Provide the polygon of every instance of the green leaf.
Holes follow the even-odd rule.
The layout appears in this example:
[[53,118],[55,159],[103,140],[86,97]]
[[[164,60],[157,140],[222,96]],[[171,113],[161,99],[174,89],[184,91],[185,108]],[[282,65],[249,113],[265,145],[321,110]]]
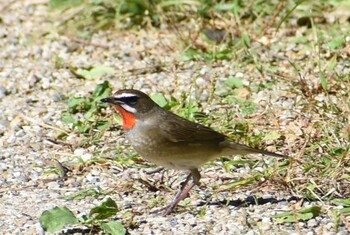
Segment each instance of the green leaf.
[[110,217],[114,215],[118,212],[118,208],[116,203],[115,202],[115,201],[110,198],[107,199],[107,200],[100,205],[95,207],[91,209],[89,216],[91,217],[94,216],[94,218],[98,220],[102,220]]
[[326,71],[329,73],[333,73],[335,67],[337,63],[337,55],[334,55],[330,61],[326,68]]
[[181,54],[180,59],[181,61],[185,61],[196,60],[203,58],[203,57],[202,53],[197,50],[193,48],[189,48]]
[[220,4],[216,4],[214,8],[217,11],[238,11],[239,9],[239,5],[236,3],[218,3]]
[[237,105],[238,103],[241,110],[242,110],[242,114],[245,115],[250,115],[254,113],[256,109],[256,104],[252,102],[247,100],[237,99],[236,101]]
[[79,132],[80,133],[87,133],[89,131],[90,127],[91,126],[85,125],[83,125],[82,122],[78,122],[76,125]]
[[308,38],[304,36],[298,36],[300,37],[295,37],[290,40],[291,43],[295,43],[295,44],[299,43],[302,44],[306,44],[308,42]]
[[152,100],[158,104],[159,106],[163,108],[167,106],[168,104],[168,102],[164,96],[164,95],[158,93],[156,94],[155,94],[151,96]]
[[82,109],[84,110],[88,109],[88,105],[89,106],[86,99],[81,97],[74,97],[70,99],[69,98],[68,104],[69,112],[71,113],[75,113]]
[[253,176],[248,178],[237,180],[231,183],[226,184],[218,189],[217,191],[219,192],[221,191],[234,190],[238,189],[247,185],[249,185],[258,181],[259,181],[262,176],[263,175],[255,175]]
[[339,212],[344,215],[350,215],[350,207],[347,207],[340,209]]
[[295,212],[293,212],[295,211],[289,212],[280,213],[271,217],[276,220],[277,223],[287,223],[301,221],[306,221],[319,215],[321,210],[321,207],[317,206],[312,206],[312,207],[304,209],[299,210]]
[[212,55],[213,54],[206,54],[206,60],[209,61],[216,59],[219,60],[228,60],[232,59],[233,55],[233,53],[232,49],[228,48],[223,48],[223,49],[217,52]]
[[96,66],[90,70],[80,69],[78,69],[75,73],[80,76],[88,80],[93,80],[98,79],[106,75],[112,75],[116,72],[115,71],[113,68],[105,66],[99,65],[100,66]]
[[226,82],[224,83],[232,88],[242,88],[244,86],[242,80],[239,78],[235,77],[231,77],[229,78],[225,81]]
[[137,15],[143,15],[147,10],[150,12],[152,12],[152,8],[149,7],[149,4],[146,4],[150,1],[138,0],[131,0],[126,1],[121,1],[122,3],[121,7],[120,12],[125,13],[129,13],[129,14],[134,16]]
[[349,206],[350,206],[350,198],[345,198],[347,199],[336,199],[332,200],[332,202],[338,205]]
[[112,235],[122,235],[126,234],[126,230],[122,224],[120,222],[116,221],[109,221],[111,222],[101,224],[101,228],[105,231],[104,232],[108,233]]
[[110,122],[108,121],[98,121],[96,125],[97,129],[101,131],[107,130],[109,128],[110,124]]
[[348,174],[343,174],[341,177],[341,179],[347,179],[345,180],[350,181],[350,175]]
[[[157,5],[158,3],[160,7],[164,8],[173,6],[176,7],[181,7],[181,5],[185,3],[185,2],[177,0],[158,1],[158,0],[156,1],[152,0],[149,2],[157,2]],[[187,1],[190,5],[195,6],[200,6],[201,4],[201,2],[199,1]]]
[[243,44],[248,48],[250,47],[251,43],[249,35],[245,33],[244,35],[243,33],[242,40]]
[[329,49],[336,49],[344,46],[345,44],[345,38],[342,36],[343,37],[339,37],[334,39],[330,42],[327,45]]
[[99,65],[90,70],[91,78],[94,79],[98,79],[106,75],[111,75],[115,74],[115,70],[112,68],[107,66]]
[[110,93],[111,88],[109,82],[107,81],[105,81],[97,85],[93,93],[93,97],[100,99],[107,97]]
[[55,207],[52,209],[44,211],[40,217],[40,223],[44,230],[48,232],[55,232],[61,230],[65,225],[78,223],[79,221],[71,211],[66,207]]
[[49,3],[50,10],[51,9],[59,9],[71,7],[77,6],[84,2],[82,1],[84,0],[50,0]]
[[93,122],[93,120],[94,122],[96,118],[95,113],[96,110],[92,109],[89,110],[89,111],[84,114],[84,116],[85,120]]
[[75,71],[75,73],[83,78],[84,78],[88,80],[92,80],[92,77],[89,70],[81,69],[77,69],[79,70]]
[[324,73],[322,71],[320,74],[320,79],[322,87],[324,90],[327,90],[328,83],[327,78],[326,78]]
[[101,192],[101,188],[98,187],[97,189],[85,189],[69,195],[65,195],[64,198],[68,200],[81,200],[86,198],[87,197],[92,197],[97,198],[102,194]]
[[67,112],[64,112],[62,115],[61,120],[63,123],[68,124],[74,124],[76,121],[73,115]]
[[281,137],[281,134],[277,131],[273,131],[268,133],[264,136],[263,140],[266,141],[272,141],[276,140]]

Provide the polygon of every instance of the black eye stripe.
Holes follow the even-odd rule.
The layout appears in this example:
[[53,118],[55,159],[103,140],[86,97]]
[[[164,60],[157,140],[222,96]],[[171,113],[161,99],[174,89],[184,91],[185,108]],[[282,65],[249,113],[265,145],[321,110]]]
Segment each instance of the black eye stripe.
[[126,104],[135,104],[139,98],[140,97],[135,96],[131,96],[129,97],[121,97],[117,98],[118,100]]

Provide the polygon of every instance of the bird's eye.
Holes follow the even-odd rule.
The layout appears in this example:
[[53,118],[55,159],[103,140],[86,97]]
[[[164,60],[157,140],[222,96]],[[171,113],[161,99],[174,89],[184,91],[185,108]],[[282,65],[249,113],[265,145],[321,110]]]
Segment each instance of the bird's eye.
[[136,97],[130,97],[127,99],[127,103],[132,104],[133,105],[134,103],[135,105],[138,99],[138,97],[134,96]]

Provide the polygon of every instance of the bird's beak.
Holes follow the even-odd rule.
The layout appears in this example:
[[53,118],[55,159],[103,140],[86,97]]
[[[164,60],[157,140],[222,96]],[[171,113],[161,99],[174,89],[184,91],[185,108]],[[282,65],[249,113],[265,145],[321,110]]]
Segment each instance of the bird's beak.
[[109,98],[104,98],[100,100],[102,102],[114,104],[117,104],[115,105],[119,104],[118,100],[114,97],[107,97]]

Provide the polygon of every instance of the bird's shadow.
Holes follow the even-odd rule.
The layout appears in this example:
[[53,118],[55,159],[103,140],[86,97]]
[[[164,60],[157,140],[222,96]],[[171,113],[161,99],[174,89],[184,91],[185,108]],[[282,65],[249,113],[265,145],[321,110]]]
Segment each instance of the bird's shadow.
[[238,199],[234,200],[226,199],[219,201],[212,202],[214,201],[200,202],[199,206],[207,205],[218,206],[224,205],[228,206],[243,207],[248,207],[252,205],[262,205],[270,203],[272,204],[276,204],[280,202],[285,202],[296,201],[301,200],[301,198],[295,197],[293,196],[286,199],[277,199],[272,197],[266,198],[257,197],[253,195],[254,196],[248,196],[247,198],[243,199]]

